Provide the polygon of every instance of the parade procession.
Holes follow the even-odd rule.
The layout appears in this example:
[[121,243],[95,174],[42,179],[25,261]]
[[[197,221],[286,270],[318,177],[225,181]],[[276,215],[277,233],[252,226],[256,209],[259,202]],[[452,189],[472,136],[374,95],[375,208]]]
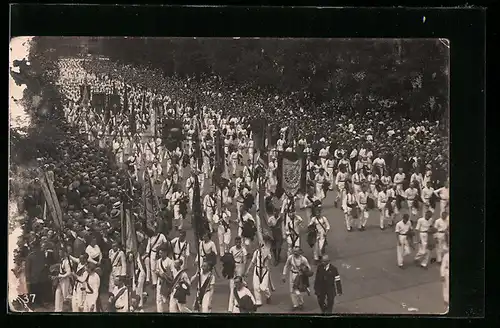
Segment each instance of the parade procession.
[[297,104],[291,95],[271,94],[246,86],[228,87],[220,77],[200,80],[164,75],[153,68],[117,62],[97,55],[61,56],[57,61],[38,59],[45,73],[39,94],[46,113],[36,119],[40,127],[35,160],[28,166],[11,166],[10,191],[10,216],[18,218],[19,234],[12,251],[15,263],[14,272],[18,297],[11,304],[11,310],[45,312],[277,313],[444,313],[448,307],[449,221],[448,137],[441,121],[390,116],[381,108],[366,109],[364,113],[345,113],[327,103],[307,110]]

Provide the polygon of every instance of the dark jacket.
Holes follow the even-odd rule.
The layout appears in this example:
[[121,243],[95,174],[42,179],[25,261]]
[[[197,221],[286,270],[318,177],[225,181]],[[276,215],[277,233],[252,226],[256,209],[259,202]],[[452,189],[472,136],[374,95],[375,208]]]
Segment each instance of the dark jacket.
[[46,272],[45,261],[45,255],[43,251],[39,250],[36,250],[29,253],[26,260],[26,279],[28,284],[33,284],[41,282],[45,280],[43,276]]
[[316,294],[326,293],[328,294],[330,293],[334,295],[342,294],[342,287],[339,274],[337,269],[334,265],[330,264],[328,270],[325,270],[325,265],[319,265],[317,269],[314,285],[314,287]]
[[80,238],[76,238],[74,241],[73,246],[73,256],[78,258],[80,256],[85,253],[86,248],[86,244],[85,241],[81,240]]

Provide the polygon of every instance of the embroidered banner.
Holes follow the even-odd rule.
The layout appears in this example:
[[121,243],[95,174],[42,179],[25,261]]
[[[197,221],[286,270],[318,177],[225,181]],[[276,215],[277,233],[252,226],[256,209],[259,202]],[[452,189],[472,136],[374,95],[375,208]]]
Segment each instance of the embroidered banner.
[[278,170],[279,174],[278,176],[279,180],[279,184],[282,189],[282,191],[288,195],[293,196],[300,192],[303,192],[305,187],[305,160],[303,156],[299,156],[296,152],[281,152]]

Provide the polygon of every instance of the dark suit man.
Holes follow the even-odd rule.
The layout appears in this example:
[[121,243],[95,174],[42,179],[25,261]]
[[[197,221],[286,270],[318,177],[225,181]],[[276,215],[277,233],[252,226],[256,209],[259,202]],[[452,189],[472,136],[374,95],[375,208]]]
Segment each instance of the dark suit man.
[[330,264],[329,260],[328,255],[323,255],[321,260],[321,264],[318,266],[314,284],[315,293],[317,297],[319,306],[320,306],[322,313],[333,313],[333,308],[335,296],[342,296],[342,288],[339,274],[337,269],[334,265]]
[[36,305],[41,305],[43,300],[43,284],[48,278],[44,279],[45,269],[45,256],[44,252],[40,249],[40,245],[38,241],[33,241],[30,246],[30,251],[27,257],[25,271],[26,269],[26,277],[28,293],[36,295],[35,301]]

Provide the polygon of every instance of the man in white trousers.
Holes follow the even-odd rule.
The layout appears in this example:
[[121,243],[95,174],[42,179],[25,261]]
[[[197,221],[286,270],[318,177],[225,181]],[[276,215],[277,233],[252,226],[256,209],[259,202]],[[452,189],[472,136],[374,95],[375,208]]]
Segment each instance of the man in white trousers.
[[265,298],[267,303],[270,303],[271,298],[270,277],[270,273],[269,264],[272,258],[270,250],[262,244],[254,251],[251,262],[248,267],[244,276],[248,276],[249,271],[253,266],[253,287],[256,303],[254,304],[258,307],[262,306],[263,302],[262,295],[263,294]]
[[307,258],[300,254],[300,248],[296,246],[293,250],[293,254],[289,256],[285,264],[283,271],[282,281],[286,283],[286,274],[289,270],[289,290],[291,298],[292,304],[292,311],[301,310],[303,309],[304,301],[303,296],[301,292],[297,287],[295,283],[296,280],[301,273],[301,268],[306,267],[310,272],[311,268],[307,259]]
[[[244,309],[240,309],[240,305],[238,299],[248,298],[249,298],[254,305],[256,304],[256,300],[250,291],[246,286],[241,276],[236,276],[234,279],[234,287],[229,292],[233,294],[232,303],[230,303],[229,312],[234,313],[245,313]],[[237,299],[234,295],[235,293],[239,297]]]
[[207,262],[203,262],[201,266],[201,271],[197,272],[190,280],[192,286],[195,280],[198,280],[198,284],[197,293],[194,303],[194,310],[201,313],[208,313],[212,312],[212,300],[214,291],[215,281],[215,276],[212,270],[211,264]]
[[409,220],[409,214],[404,214],[402,219],[396,224],[395,228],[395,232],[397,236],[397,263],[399,268],[404,268],[404,257],[411,253],[409,244],[408,235],[412,232],[412,228],[411,223]]
[[172,270],[173,281],[172,286],[172,291],[170,295],[169,304],[169,313],[188,313],[192,311],[187,307],[186,303],[187,303],[186,297],[189,292],[190,286],[190,281],[187,273],[185,269],[185,264],[182,259],[174,260],[174,264]]
[[425,217],[418,219],[417,224],[415,229],[419,236],[419,246],[418,251],[415,257],[415,262],[420,264],[421,267],[426,269],[429,261],[430,256],[430,252],[428,248],[428,242],[429,230],[432,225],[432,212],[429,211],[425,213]]
[[330,225],[327,218],[322,215],[322,208],[320,204],[314,207],[314,215],[311,220],[309,225],[315,226],[316,232],[317,232],[316,236],[316,240],[313,251],[314,260],[319,261],[324,252],[326,244],[326,238],[328,233],[330,229]]

